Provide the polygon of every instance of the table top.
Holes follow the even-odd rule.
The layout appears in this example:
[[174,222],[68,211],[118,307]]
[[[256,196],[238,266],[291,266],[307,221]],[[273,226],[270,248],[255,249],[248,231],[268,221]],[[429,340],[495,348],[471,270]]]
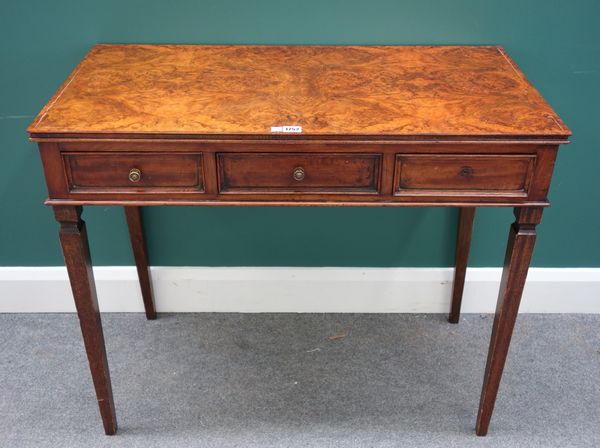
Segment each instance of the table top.
[[[93,47],[28,128],[32,138],[130,138],[151,137],[174,138],[251,138],[383,138],[402,140],[444,137],[488,139],[567,139],[570,131],[500,46],[224,46],[101,44]],[[291,134],[281,132],[284,126],[302,127]]]

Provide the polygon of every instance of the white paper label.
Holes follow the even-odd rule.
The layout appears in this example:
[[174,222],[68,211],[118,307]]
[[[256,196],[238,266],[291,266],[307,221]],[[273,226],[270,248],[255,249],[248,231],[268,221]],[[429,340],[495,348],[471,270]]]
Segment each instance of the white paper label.
[[280,132],[283,133],[301,133],[302,131],[302,126],[271,126],[271,132],[276,133]]

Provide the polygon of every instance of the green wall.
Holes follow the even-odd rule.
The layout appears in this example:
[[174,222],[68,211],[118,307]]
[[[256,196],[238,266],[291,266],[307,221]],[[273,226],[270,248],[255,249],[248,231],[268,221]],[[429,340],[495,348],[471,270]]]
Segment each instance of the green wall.
[[[600,266],[600,25],[600,1],[465,0],[327,1],[137,0],[55,1],[3,0],[0,6],[0,197],[3,212],[0,221],[0,266],[62,264],[51,210],[41,205],[46,193],[36,145],[27,141],[26,126],[94,42],[179,43],[342,44],[502,44],[575,134],[570,145],[561,150],[550,196],[553,206],[544,216],[533,263],[537,266]],[[144,211],[147,222],[150,254],[154,265],[448,266],[452,265],[456,211],[451,209],[266,208],[153,208]],[[109,207],[89,207],[84,214],[89,227],[93,260],[98,265],[132,264],[122,210]],[[510,209],[482,209],[477,216],[471,261],[474,266],[501,266],[509,223],[513,220]]]

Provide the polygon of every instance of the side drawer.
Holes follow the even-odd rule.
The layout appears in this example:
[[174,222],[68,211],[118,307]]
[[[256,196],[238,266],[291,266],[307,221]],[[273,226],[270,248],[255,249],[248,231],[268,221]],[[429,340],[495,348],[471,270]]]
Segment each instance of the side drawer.
[[394,180],[394,195],[429,195],[433,194],[484,195],[519,196],[526,198],[534,169],[536,156],[532,154],[520,155],[509,155],[503,154],[493,155],[433,154],[424,155],[418,154],[398,154],[396,158]]
[[219,193],[287,193],[291,192],[322,193],[377,194],[379,190],[379,179],[381,154],[309,153],[218,153],[217,157],[219,181]]
[[198,192],[203,190],[202,155],[198,153],[150,153],[144,152],[116,153],[62,152],[70,192],[144,192],[191,191]]

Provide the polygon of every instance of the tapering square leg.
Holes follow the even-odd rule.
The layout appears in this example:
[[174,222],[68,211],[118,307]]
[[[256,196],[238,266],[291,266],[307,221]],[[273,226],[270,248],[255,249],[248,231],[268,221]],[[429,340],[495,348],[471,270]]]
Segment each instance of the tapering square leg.
[[146,245],[143,227],[143,224],[140,207],[134,206],[126,206],[124,208],[130,236],[131,243],[137,270],[146,316],[150,320],[156,319],[156,314],[153,296],[153,292]]
[[484,378],[476,426],[476,435],[483,436],[487,434],[505,363],[530,263],[536,238],[536,226],[541,220],[542,208],[515,208],[516,221],[511,226],[495,315]]
[[117,426],[111,383],[98,304],[85,224],[80,217],[82,208],[73,206],[53,206],[56,219],[60,224],[60,230],[59,235],[65,262],[69,277],[83,337],[104,429],[107,435],[116,434]]
[[474,207],[461,207],[459,211],[459,218],[457,234],[457,239],[455,257],[455,266],[451,307],[450,313],[448,319],[450,323],[459,323],[461,305],[464,288],[465,279],[471,242],[473,226],[476,208]]

